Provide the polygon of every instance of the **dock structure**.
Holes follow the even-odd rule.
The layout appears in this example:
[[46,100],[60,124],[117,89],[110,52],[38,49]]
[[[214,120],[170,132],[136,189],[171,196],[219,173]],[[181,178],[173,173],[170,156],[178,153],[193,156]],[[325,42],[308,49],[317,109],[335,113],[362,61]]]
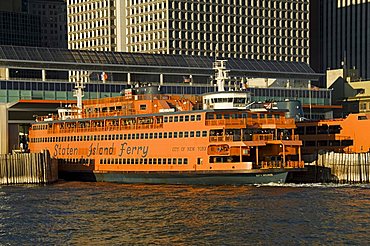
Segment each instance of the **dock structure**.
[[58,180],[58,166],[56,160],[51,159],[49,152],[46,151],[41,153],[27,153],[5,154],[0,155],[0,185],[25,184],[46,184],[54,182]]
[[347,183],[370,183],[370,153],[350,153],[352,154],[329,152],[319,154],[315,162],[310,163],[310,165],[314,165],[320,167],[331,168],[331,174],[329,180],[325,180],[330,182]]

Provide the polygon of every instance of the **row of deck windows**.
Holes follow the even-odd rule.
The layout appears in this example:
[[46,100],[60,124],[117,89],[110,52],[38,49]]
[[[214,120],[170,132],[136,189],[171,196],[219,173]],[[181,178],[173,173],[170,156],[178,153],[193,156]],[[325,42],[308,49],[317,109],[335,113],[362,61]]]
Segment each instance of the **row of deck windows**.
[[117,158],[107,158],[103,159],[100,159],[100,164],[114,164],[112,165],[119,164],[137,164],[162,165],[176,165],[174,164],[183,165],[181,164],[187,165],[188,163],[188,158],[121,158],[123,159]]
[[172,116],[164,117],[164,122],[180,122],[197,121],[201,121],[201,115],[186,115],[182,116]]
[[106,141],[115,140],[128,140],[143,139],[147,139],[180,138],[207,137],[208,135],[207,131],[186,131],[184,132],[176,132],[142,133],[123,134],[101,135],[79,136],[50,137],[46,138],[31,138],[31,142],[35,143],[46,142],[60,142],[81,141],[101,141],[108,140]]

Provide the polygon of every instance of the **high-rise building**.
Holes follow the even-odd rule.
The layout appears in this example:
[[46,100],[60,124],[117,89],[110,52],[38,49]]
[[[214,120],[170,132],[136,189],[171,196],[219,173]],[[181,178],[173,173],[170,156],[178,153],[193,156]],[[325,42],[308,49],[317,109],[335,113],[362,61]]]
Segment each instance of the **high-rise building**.
[[68,26],[69,48],[76,49],[90,49],[135,52],[142,52],[227,57],[238,57],[252,59],[309,62],[309,0],[288,1],[270,0],[244,0],[236,1],[224,0],[202,1],[164,0],[68,0]]
[[317,0],[311,2],[311,19],[312,23],[311,28],[311,54],[310,65],[318,72],[324,72],[329,68],[333,69],[345,67],[358,69],[362,78],[370,78],[370,0]]
[[119,20],[116,19],[116,14],[119,12],[116,7],[121,0],[102,0],[98,1],[94,0],[67,0],[68,30],[68,49],[88,49],[104,51],[120,51],[117,47],[117,37],[116,39],[117,28]]
[[64,0],[8,0],[0,2],[0,44],[7,45],[48,47],[53,48],[67,48],[67,41],[66,20],[67,22],[66,3]]
[[32,15],[39,16],[41,20],[41,46],[47,47],[60,48],[67,48],[67,32],[66,28],[67,20],[67,8],[65,0],[28,0],[28,13]]

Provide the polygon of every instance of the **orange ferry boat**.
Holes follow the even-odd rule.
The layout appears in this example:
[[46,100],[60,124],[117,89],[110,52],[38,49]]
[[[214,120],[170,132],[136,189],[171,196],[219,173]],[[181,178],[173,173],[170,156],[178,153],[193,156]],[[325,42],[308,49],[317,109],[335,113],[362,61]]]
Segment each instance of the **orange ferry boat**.
[[76,85],[77,107],[59,108],[58,115],[39,117],[31,127],[29,135],[30,139],[29,147],[31,152],[39,152],[46,149],[51,153],[52,157],[58,159],[60,178],[127,183],[209,184],[248,184],[278,182],[285,182],[289,171],[303,170],[304,163],[301,159],[301,142],[295,132],[296,125],[294,119],[285,118],[285,112],[276,110],[251,110],[246,108],[250,102],[248,92],[236,91],[224,91],[224,84],[228,76],[226,61],[216,61],[217,79],[218,92],[206,94],[203,98],[194,96],[184,96],[162,95],[155,91],[156,87],[136,88],[126,92],[124,96],[84,101],[82,106],[83,85]]

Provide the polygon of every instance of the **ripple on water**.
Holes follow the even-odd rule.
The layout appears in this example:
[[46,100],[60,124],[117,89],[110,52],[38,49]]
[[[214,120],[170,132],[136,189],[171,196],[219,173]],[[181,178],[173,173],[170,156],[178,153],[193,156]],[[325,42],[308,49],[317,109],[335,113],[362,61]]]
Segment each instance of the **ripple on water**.
[[185,245],[212,244],[220,245],[297,244],[360,244],[370,240],[368,233],[370,218],[370,193],[368,185],[305,184],[275,184],[252,186],[131,185],[100,183],[61,182],[50,186],[2,187],[0,193],[0,244],[16,245],[21,244],[84,244],[93,245],[110,244],[114,245],[131,244]]

